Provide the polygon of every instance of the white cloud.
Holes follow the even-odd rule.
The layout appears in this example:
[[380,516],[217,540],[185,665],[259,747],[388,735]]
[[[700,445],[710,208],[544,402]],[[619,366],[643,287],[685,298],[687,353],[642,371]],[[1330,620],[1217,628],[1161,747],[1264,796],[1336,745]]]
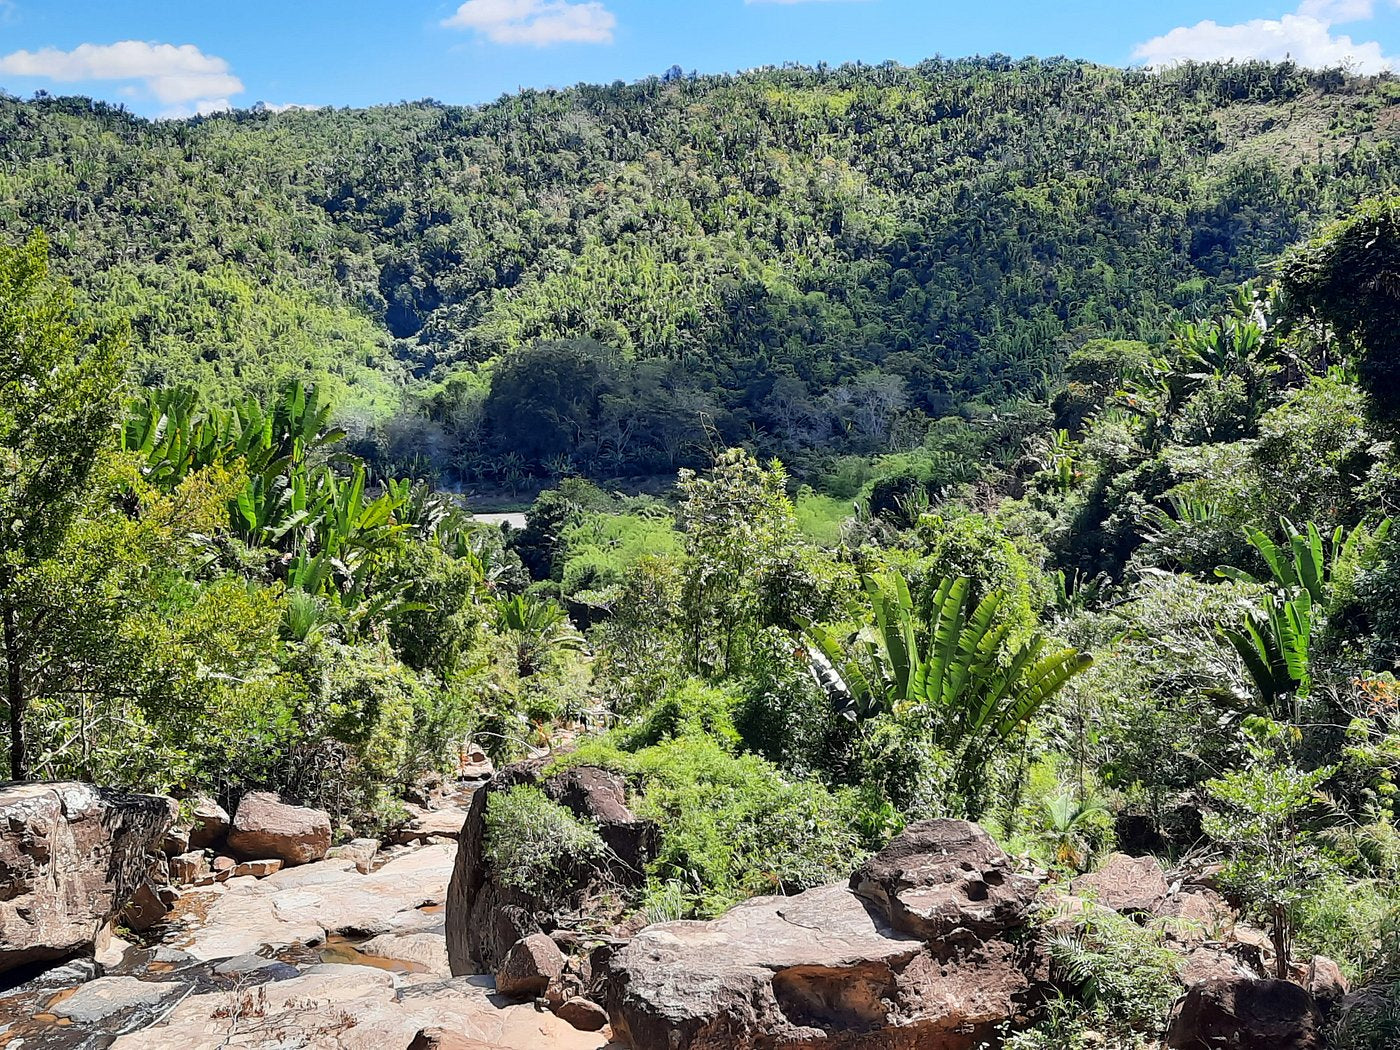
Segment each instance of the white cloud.
[[36,51],[19,50],[0,57],[0,74],[42,78],[61,83],[78,83],[90,81],[137,81],[149,96],[167,107],[163,115],[172,116],[211,112],[231,108],[227,97],[243,92],[244,86],[223,58],[205,54],[192,44],[176,45],[129,40],[103,45],[84,43],[68,52],[49,47]]
[[1300,16],[1309,17],[1332,24],[1352,22],[1371,18],[1374,13],[1374,0],[1303,0],[1297,12]]
[[1255,19],[1241,24],[1221,25],[1209,19],[1188,27],[1179,27],[1137,46],[1132,55],[1150,66],[1169,66],[1185,61],[1240,60],[1293,61],[1305,67],[1317,68],[1343,66],[1364,74],[1372,74],[1397,67],[1397,58],[1385,55],[1380,44],[1374,41],[1356,42],[1348,35],[1333,35],[1334,25],[1370,18],[1374,12],[1373,0],[1304,0],[1297,12],[1274,19]]
[[472,29],[496,44],[524,44],[542,47],[560,43],[611,44],[616,23],[616,16],[599,0],[466,0],[442,25],[452,28]]

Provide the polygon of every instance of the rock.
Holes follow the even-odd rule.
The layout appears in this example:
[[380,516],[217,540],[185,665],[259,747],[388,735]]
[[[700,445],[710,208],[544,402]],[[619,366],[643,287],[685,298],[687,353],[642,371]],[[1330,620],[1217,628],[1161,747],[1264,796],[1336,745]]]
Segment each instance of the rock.
[[361,954],[373,957],[410,963],[427,973],[442,977],[450,976],[444,936],[440,933],[415,932],[381,934],[356,946]]
[[326,855],[326,859],[343,859],[353,861],[362,874],[368,873],[380,848],[380,842],[375,839],[362,838],[353,840],[343,845],[331,848]]
[[405,844],[427,841],[435,837],[454,841],[458,839],[467,816],[467,809],[452,807],[430,811],[416,806],[408,806],[409,819],[392,833],[392,841],[397,844]]
[[1112,854],[1097,872],[1077,877],[1070,882],[1070,891],[1079,896],[1091,898],[1102,905],[1124,914],[1153,914],[1168,896],[1169,889],[1163,870],[1155,858],[1149,856],[1133,857],[1123,854]]
[[1232,933],[1235,923],[1235,914],[1226,901],[1215,891],[1202,887],[1198,887],[1169,895],[1159,902],[1154,912],[1158,917],[1167,920],[1165,927],[1167,935],[1173,940],[1183,944],[1199,944],[1209,941],[1223,941]]
[[1308,966],[1305,985],[1323,1013],[1328,1014],[1343,1001],[1350,991],[1349,982],[1335,961],[1323,955],[1315,955]]
[[[969,1050],[983,1042],[996,1042],[998,1027],[1021,1014],[1032,983],[1022,969],[1018,949],[1003,940],[959,936],[958,943],[924,940],[889,927],[879,909],[838,883],[788,897],[754,898],[711,922],[670,922],[646,928],[605,963],[608,1007],[615,1037],[636,1050],[749,1050],[772,1047],[822,1046],[825,1050]],[[931,858],[926,875],[934,882]],[[909,854],[909,867],[920,867]]]
[[257,951],[262,946],[282,947],[296,943],[319,945],[330,934],[370,937],[390,933],[402,934],[424,932],[440,927],[444,916],[423,911],[422,906],[440,902],[453,865],[453,846],[435,846],[407,852],[370,875],[361,875],[349,860],[328,860],[315,864],[284,868],[263,879],[237,879],[224,885],[190,891],[182,901],[181,910],[188,908],[191,917],[176,945],[202,959],[215,960]]
[[507,953],[495,975],[496,989],[500,994],[517,999],[531,999],[545,995],[552,985],[557,985],[563,974],[565,960],[554,941],[546,935],[535,933],[517,942]]
[[144,932],[165,919],[171,910],[159,894],[159,888],[148,879],[139,885],[123,913],[123,921],[135,932]]
[[132,977],[103,977],[89,982],[81,987],[73,994],[50,1008],[49,1012],[55,1016],[76,1023],[92,1024],[128,1010],[158,1005],[178,995],[185,989],[180,983],[144,982]]
[[592,767],[575,767],[557,774],[546,781],[545,792],[554,801],[568,808],[577,816],[595,824],[604,842],[636,882],[654,855],[659,839],[659,830],[653,822],[637,818],[626,805],[626,784],[621,776],[611,771]]
[[313,965],[300,977],[250,988],[202,991],[180,1002],[159,1025],[116,1038],[111,1050],[215,1050],[231,1048],[313,1047],[340,1050],[395,1050],[413,1045],[425,1028],[469,1035],[478,1044],[454,1042],[439,1043],[446,1050],[603,1050],[609,1041],[600,1033],[582,1033],[552,1014],[537,1012],[532,1005],[499,1006],[487,979],[445,979],[393,974],[363,965]]
[[222,843],[231,825],[230,816],[224,808],[211,799],[199,799],[192,810],[192,825],[189,832],[189,841],[191,849],[202,849],[215,848]]
[[245,976],[256,975],[272,980],[284,980],[297,977],[300,973],[296,966],[259,955],[250,953],[221,961],[214,966],[214,973],[227,976]]
[[1227,1046],[1235,1050],[1320,1050],[1324,1046],[1322,1013],[1307,990],[1291,982],[1240,977],[1215,977],[1193,984],[1172,1010],[1165,1044],[1168,1050],[1212,1050]]
[[1230,954],[1213,948],[1197,947],[1187,954],[1179,972],[1179,976],[1183,984],[1188,988],[1197,983],[1213,978],[1258,977],[1256,973],[1246,972],[1238,961]]
[[233,877],[245,877],[264,878],[274,873],[282,868],[283,862],[278,859],[259,860],[245,861],[237,864],[233,869]]
[[200,877],[210,873],[210,862],[208,856],[202,851],[195,851],[173,856],[170,860],[171,879],[177,884],[184,885],[192,884]]
[[[545,777],[554,755],[510,765],[473,793],[460,834],[461,847],[448,894],[446,931],[453,974],[494,972],[517,939],[557,928],[559,914],[584,908],[601,899],[616,900],[619,895],[595,892],[622,885],[639,885],[658,841],[658,829],[652,822],[636,818],[625,805],[625,782],[612,771],[579,766]],[[614,859],[602,859],[554,882],[547,894],[530,894],[499,881],[484,858],[484,814],[489,797],[495,792],[526,784],[538,786],[547,796],[599,830]],[[621,919],[620,908],[610,918]],[[593,910],[591,917],[607,921]]]
[[472,744],[464,751],[459,765],[458,776],[460,780],[469,781],[477,781],[489,779],[494,773],[494,766],[491,760],[479,746]]
[[407,1050],[494,1050],[493,1046],[441,1028],[427,1028],[420,1031],[409,1045]]
[[330,846],[331,826],[329,816],[322,811],[284,804],[273,793],[255,792],[245,796],[241,801],[227,835],[229,850],[241,859],[250,860],[272,857],[280,859],[289,866],[299,865],[322,859]]
[[961,928],[983,936],[1024,924],[1038,886],[1034,880],[1011,872],[1010,859],[979,826],[963,821],[940,819],[914,823],[856,871],[850,882],[851,889],[874,906],[894,930],[924,939],[942,939]]
[[79,952],[90,952],[105,928],[123,909],[146,880],[150,854],[157,850],[175,816],[170,800],[158,796],[126,794],[75,783],[21,783],[0,787],[0,973],[32,963],[62,959]]
[[218,855],[213,858],[212,865],[212,869],[215,873],[230,872],[236,867],[238,862],[232,857],[225,855]]
[[608,1023],[608,1013],[599,1005],[586,998],[575,996],[562,1003],[554,1013],[578,1030],[592,1032],[601,1031]]
[[190,850],[189,830],[185,828],[175,827],[166,832],[161,844],[162,851],[167,855],[174,856],[186,853]]

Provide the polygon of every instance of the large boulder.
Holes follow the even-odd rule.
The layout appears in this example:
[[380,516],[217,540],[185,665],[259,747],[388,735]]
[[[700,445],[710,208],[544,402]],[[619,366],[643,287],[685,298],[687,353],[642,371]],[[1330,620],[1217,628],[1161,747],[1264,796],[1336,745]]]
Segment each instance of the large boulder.
[[230,851],[243,860],[279,859],[288,867],[324,859],[332,841],[330,817],[322,811],[283,803],[274,793],[256,792],[243,796],[227,834],[227,844]]
[[857,870],[850,880],[851,889],[877,907],[896,930],[928,940],[946,938],[956,930],[965,929],[984,936],[1024,924],[1039,883],[1011,871],[1009,858],[981,827],[965,821],[938,819],[913,824]]
[[1070,890],[1075,895],[1092,899],[1101,905],[1124,914],[1151,914],[1159,911],[1168,897],[1169,889],[1163,869],[1157,860],[1151,856],[1134,857],[1119,853],[1113,855],[1095,872],[1077,877],[1071,881]]
[[1215,1050],[1224,1046],[1236,1050],[1320,1050],[1325,1045],[1323,1017],[1310,992],[1293,982],[1222,975],[1194,983],[1173,1009],[1165,1042],[1168,1050]]
[[510,998],[537,998],[545,995],[552,985],[558,985],[563,974],[565,959],[554,941],[544,934],[535,933],[517,942],[509,951],[495,975],[496,988],[499,993]]
[[[457,976],[496,972],[513,944],[535,933],[555,931],[561,901],[573,908],[582,906],[591,888],[640,884],[659,837],[654,823],[635,817],[627,807],[625,782],[613,772],[585,766],[545,775],[553,756],[509,765],[473,794],[459,838],[460,846],[447,896],[446,931],[452,973]],[[526,893],[497,879],[485,854],[485,811],[492,794],[523,785],[538,786],[548,797],[596,827],[614,856],[593,869],[577,872],[569,883],[551,887],[552,899]]]
[[60,959],[91,950],[102,931],[119,915],[148,877],[152,860],[176,814],[172,800],[157,796],[125,794],[76,783],[19,783],[0,786],[0,972],[29,964]]
[[647,928],[605,962],[606,995],[614,1033],[635,1050],[745,1050],[820,1047],[829,1050],[966,1050],[996,1040],[999,1027],[1022,1019],[1034,986],[1023,951],[1013,943],[1036,887],[1012,872],[1006,857],[975,824],[938,820],[913,826],[858,872],[851,885],[827,885],[790,897],[754,898],[711,922],[671,922]]

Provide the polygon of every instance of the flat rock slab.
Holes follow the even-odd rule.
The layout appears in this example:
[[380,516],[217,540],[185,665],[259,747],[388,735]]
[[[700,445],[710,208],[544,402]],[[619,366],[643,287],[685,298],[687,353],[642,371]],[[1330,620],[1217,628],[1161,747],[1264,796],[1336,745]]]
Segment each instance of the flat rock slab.
[[78,1024],[95,1024],[120,1013],[138,1008],[155,1006],[176,997],[185,990],[185,986],[178,983],[159,983],[142,981],[132,977],[103,977],[85,984],[49,1010],[56,1017]]
[[315,1047],[330,1050],[395,1050],[409,1046],[423,1029],[440,1028],[499,1050],[600,1050],[612,1046],[604,1033],[582,1033],[562,1020],[531,1005],[498,1007],[488,980],[474,978],[437,979],[419,976],[407,977],[361,966],[321,965],[295,979],[250,990],[190,996],[160,1024],[116,1039],[112,1050],[217,1050],[221,1048]]
[[284,869],[262,879],[245,878],[185,894],[180,911],[186,915],[187,931],[173,943],[201,960],[215,960],[254,953],[264,945],[277,948],[297,943],[314,945],[323,942],[328,934],[370,936],[424,932],[442,921],[419,910],[423,905],[443,900],[454,861],[455,845],[443,844],[412,851],[392,860],[376,872],[362,875],[351,860],[333,860]]

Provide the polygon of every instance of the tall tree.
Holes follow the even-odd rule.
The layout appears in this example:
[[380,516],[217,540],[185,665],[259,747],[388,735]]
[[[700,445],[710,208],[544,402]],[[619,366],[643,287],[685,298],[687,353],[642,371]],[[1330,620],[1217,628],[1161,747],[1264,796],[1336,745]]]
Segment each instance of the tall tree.
[[4,696],[8,715],[10,771],[14,780],[23,778],[27,769],[24,715],[33,693],[26,671],[28,638],[33,631],[21,590],[24,573],[58,551],[82,503],[99,449],[113,440],[123,338],[112,332],[97,333],[77,320],[70,289],[49,275],[47,241],[37,233],[20,248],[0,247],[0,626],[4,663]]

